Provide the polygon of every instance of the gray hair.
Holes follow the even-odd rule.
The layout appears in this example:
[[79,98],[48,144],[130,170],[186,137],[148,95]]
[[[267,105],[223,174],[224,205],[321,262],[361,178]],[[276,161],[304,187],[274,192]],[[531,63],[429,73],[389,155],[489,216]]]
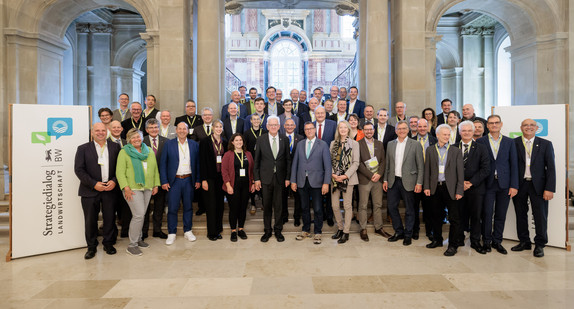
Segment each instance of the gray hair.
[[451,127],[447,124],[443,124],[439,125],[436,129],[436,131],[437,135],[440,131],[440,130],[444,129],[448,129],[449,133],[453,131],[452,130]]
[[272,115],[271,115],[267,117],[267,125],[271,119],[272,121],[273,119],[277,121],[278,124],[280,124],[280,120],[278,116]]
[[213,113],[213,109],[209,107],[204,107],[202,110],[202,117],[203,115],[206,110],[211,112],[212,113]]
[[159,123],[157,119],[155,118],[151,118],[147,120],[145,124],[145,126],[146,130],[149,126],[154,125],[158,125],[159,127]]
[[475,127],[475,126],[473,122],[469,120],[464,120],[466,121],[461,122],[458,127],[459,133],[461,132],[461,128],[464,126],[470,126],[472,129],[474,133]]

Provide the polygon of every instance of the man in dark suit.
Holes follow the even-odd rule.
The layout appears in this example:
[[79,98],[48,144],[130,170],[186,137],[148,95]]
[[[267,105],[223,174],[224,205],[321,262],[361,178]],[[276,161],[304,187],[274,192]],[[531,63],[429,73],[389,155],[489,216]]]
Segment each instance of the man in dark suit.
[[230,103],[234,103],[237,105],[238,113],[239,118],[245,119],[249,114],[248,113],[248,109],[244,104],[240,103],[240,95],[239,91],[233,91],[231,95],[231,102],[229,103],[224,105],[221,110],[221,120],[223,121],[227,118],[229,117],[229,107]]
[[535,230],[536,234],[534,238],[535,248],[533,254],[536,257],[543,257],[544,253],[543,249],[548,241],[547,231],[548,201],[552,199],[556,188],[556,172],[554,154],[552,142],[535,136],[538,129],[536,121],[529,119],[525,119],[521,124],[522,137],[518,137],[514,140],[517,150],[518,160],[519,189],[517,195],[513,199],[515,209],[517,226],[517,232],[520,243],[510,249],[513,251],[531,250],[531,242],[529,234],[528,217],[528,199],[530,199],[535,226]]
[[[278,134],[280,123],[278,116],[270,115],[267,124],[268,133],[261,135],[257,140],[255,149],[254,168],[253,172],[255,183],[255,190],[262,190],[264,214],[264,234],[261,238],[261,242],[267,242],[274,232],[276,238],[278,242],[284,242],[284,237],[281,232],[283,227],[282,212],[282,198],[283,188],[289,186],[291,169],[291,157],[289,151],[289,142],[287,138]],[[276,220],[272,227],[272,217]]]
[[223,122],[224,135],[227,141],[229,141],[232,135],[236,133],[244,133],[244,120],[238,116],[238,104],[232,102],[227,105],[228,107],[228,114],[229,116],[224,119]]
[[373,138],[374,132],[374,127],[372,123],[366,123],[363,129],[365,137],[358,141],[360,152],[360,162],[358,170],[358,177],[359,183],[358,187],[359,195],[358,213],[360,228],[361,226],[360,236],[362,240],[369,241],[367,230],[367,205],[369,200],[369,196],[372,196],[373,210],[373,216],[375,233],[387,238],[391,236],[383,230],[382,202],[383,198],[382,179],[385,169],[385,155],[383,143]]
[[[413,228],[413,239],[418,239],[420,232],[420,205],[422,202],[423,216],[423,221],[425,224],[425,228],[426,236],[432,241],[434,232],[432,226],[430,218],[432,202],[431,198],[426,196],[423,191],[415,194],[415,204],[414,208],[415,218],[415,222]],[[436,137],[432,136],[428,131],[429,127],[427,119],[420,119],[417,123],[417,133],[415,140],[420,144],[423,151],[423,159],[425,159],[426,154],[426,150],[429,146],[433,146],[437,141]]]
[[168,227],[168,236],[166,240],[166,245],[170,245],[174,243],[176,236],[179,206],[181,200],[183,207],[183,223],[184,237],[189,241],[195,241],[196,239],[192,232],[192,219],[193,213],[192,204],[194,193],[194,189],[199,189],[200,185],[198,143],[187,138],[189,128],[185,122],[180,122],[176,128],[177,138],[166,141],[162,150],[159,170],[162,189],[168,192],[168,215],[167,219]]
[[[518,184],[518,160],[516,148],[514,141],[500,133],[503,124],[499,115],[490,115],[487,120],[487,125],[490,132],[488,135],[478,139],[477,142],[487,146],[490,159],[490,173],[486,179],[486,192],[484,198],[482,224],[482,229],[484,245],[486,252],[490,252],[494,247],[500,254],[507,254],[507,250],[501,244],[509,201],[517,194]],[[494,226],[492,224],[494,215]]]
[[158,116],[159,111],[156,107],[155,109],[156,103],[156,98],[154,95],[150,94],[146,96],[145,103],[146,108],[143,111],[144,126],[145,126],[145,122],[149,119],[155,118],[159,120],[159,114]]
[[120,121],[114,120],[109,124],[110,135],[107,140],[111,142],[115,142],[116,143],[122,147],[126,144],[126,140],[120,137],[123,130],[123,126],[122,128]]
[[116,254],[116,249],[112,246],[116,243],[117,230],[115,223],[115,207],[117,195],[117,181],[115,175],[117,157],[121,149],[118,144],[106,141],[107,129],[105,125],[101,123],[94,123],[92,131],[93,142],[89,142],[79,146],[76,153],[74,165],[74,171],[80,182],[78,193],[81,197],[81,201],[84,214],[85,226],[85,236],[88,248],[84,258],[89,259],[93,258],[96,254],[98,242],[97,240],[98,232],[98,217],[101,208],[103,220],[103,239],[104,251],[108,254]]
[[177,126],[181,122],[186,122],[189,127],[188,138],[191,138],[195,127],[198,126],[203,125],[203,121],[200,116],[196,114],[196,102],[191,99],[187,101],[185,106],[186,114],[178,117],[175,120],[174,126]]
[[[158,188],[158,192],[151,198],[144,218],[144,222],[142,230],[142,239],[148,238],[149,224],[149,217],[153,211],[153,237],[157,237],[163,239],[167,239],[167,234],[164,233],[161,228],[162,224],[165,205],[165,200],[166,192],[163,188]],[[154,152],[157,164],[157,166],[160,166],[161,154],[165,143],[168,139],[160,135],[159,134],[159,122],[154,118],[146,120],[146,129],[148,136],[144,137],[143,142]],[[153,202],[153,208],[152,205],[152,200]]]
[[[383,182],[383,190],[388,193],[388,209],[390,213],[395,234],[387,240],[390,242],[395,242],[403,238],[403,245],[407,246],[412,243],[412,234],[414,223],[414,194],[422,191],[424,164],[422,149],[417,142],[407,137],[409,129],[408,125],[406,121],[402,121],[397,124],[396,129],[397,139],[389,142],[386,154],[386,164]],[[401,199],[404,201],[406,210],[405,215],[405,225],[403,225],[398,209],[398,206]]]
[[393,140],[397,137],[395,127],[388,124],[388,112],[385,108],[381,108],[377,114],[377,119],[378,121],[374,128],[375,132],[374,134],[374,138],[382,142],[386,152],[387,149],[387,145],[389,141]]
[[448,219],[450,224],[448,249],[444,253],[445,256],[453,256],[457,253],[457,249],[460,244],[457,236],[461,234],[460,228],[461,228],[457,201],[461,199],[464,193],[464,171],[462,154],[458,148],[450,146],[448,142],[451,130],[448,125],[443,124],[437,127],[436,133],[438,141],[434,146],[427,148],[425,158],[424,185],[424,192],[426,196],[432,196],[432,212],[431,219],[434,231],[436,232],[431,243],[427,244],[426,248],[432,248],[441,247],[443,242],[442,233],[443,217],[442,215],[445,204],[448,210]]
[[[132,102],[130,109],[131,114],[131,118],[125,119],[121,124],[123,128],[121,135],[122,138],[125,139],[127,133],[130,129],[135,128],[141,131],[144,130],[145,126],[144,124],[145,120],[142,116],[142,105],[138,102]],[[147,132],[143,132],[145,137],[146,134],[147,136]]]
[[267,115],[274,115],[278,116],[284,112],[284,108],[280,102],[276,100],[276,95],[277,95],[275,87],[271,86],[269,87],[268,87],[266,91],[267,101],[265,104],[265,108],[264,113]]
[[437,115],[437,125],[448,123],[448,113],[451,111],[452,107],[452,102],[450,99],[446,98],[441,101],[441,108],[443,112]]
[[[284,224],[288,221],[288,197],[291,192],[293,193],[294,201],[294,211],[293,215],[294,221],[294,226],[300,226],[301,212],[301,208],[300,199],[299,195],[292,191],[290,187],[286,187],[283,192],[282,205],[282,216]],[[296,126],[295,121],[291,118],[290,119],[286,119],[284,124],[285,134],[289,143],[289,152],[292,160],[296,150],[298,142],[305,138],[301,135],[300,135],[295,132]]]
[[308,103],[307,96],[307,92],[303,89],[299,91],[299,102],[304,103],[302,104],[306,104]]
[[[483,128],[486,128],[486,120],[483,118],[476,116],[473,105],[471,104],[464,104],[462,108],[462,120],[468,120],[472,122],[477,121],[479,121],[483,123]],[[483,133],[483,136],[488,134],[489,133],[487,129],[485,129]]]
[[360,118],[360,122],[359,123],[361,128],[368,122],[373,124],[375,126],[378,120],[374,118],[375,114],[374,107],[371,105],[366,105],[364,109],[364,118]]
[[310,205],[312,202],[314,214],[314,244],[321,244],[321,240],[323,221],[323,209],[321,201],[321,197],[329,192],[329,185],[331,181],[332,168],[329,148],[326,143],[316,137],[316,130],[313,122],[308,122],[303,125],[306,137],[305,140],[300,141],[293,159],[291,174],[291,189],[298,192],[301,199],[301,203],[303,224],[302,231],[295,239],[302,240],[311,236],[310,231],[311,218],[310,217]]
[[[321,139],[330,146],[334,138],[337,127],[336,122],[326,118],[326,112],[324,106],[317,106],[314,111],[314,115],[316,120],[313,124],[316,126],[317,138]],[[334,225],[333,216],[334,214],[332,208],[331,196],[328,194],[324,196],[324,215],[328,225],[330,226]]]
[[366,105],[364,101],[358,100],[358,88],[354,86],[353,86],[349,88],[349,96],[350,98],[347,105],[347,111],[349,114],[353,113],[359,116],[359,118],[365,118],[364,113],[365,105]]
[[244,119],[244,127],[243,131],[246,132],[250,129],[251,129],[251,120],[252,114],[258,114],[261,121],[260,127],[261,126],[262,128],[266,128],[267,120],[267,115],[265,112],[265,103],[264,99],[259,97],[255,99],[254,108],[255,106],[255,111]]
[[297,89],[292,89],[290,93],[291,99],[293,103],[293,108],[292,113],[295,115],[299,116],[300,113],[308,112],[308,107],[305,103],[300,101],[300,97],[299,92]]
[[301,125],[299,127],[299,134],[304,135],[304,126],[303,124],[307,122],[313,122],[315,121],[315,117],[314,112],[317,106],[319,106],[319,102],[316,98],[312,97],[309,101],[308,104],[308,108],[306,112],[301,112],[303,113],[298,114],[299,120]]
[[210,136],[213,129],[213,110],[209,107],[203,107],[201,117],[202,117],[203,125],[195,127],[192,135],[191,139],[199,143]]
[[328,118],[338,123],[344,120],[348,120],[347,104],[347,100],[339,99],[337,103],[337,111],[332,115]]
[[481,232],[481,220],[483,205],[483,199],[485,192],[485,180],[488,176],[490,172],[490,161],[487,147],[472,140],[475,128],[473,122],[469,121],[463,121],[459,126],[461,141],[456,145],[460,150],[463,156],[464,174],[464,196],[459,203],[459,210],[461,225],[460,233],[457,237],[459,245],[463,245],[464,241],[464,230],[468,230],[470,218],[470,234],[471,248],[482,255],[486,253],[480,242]]

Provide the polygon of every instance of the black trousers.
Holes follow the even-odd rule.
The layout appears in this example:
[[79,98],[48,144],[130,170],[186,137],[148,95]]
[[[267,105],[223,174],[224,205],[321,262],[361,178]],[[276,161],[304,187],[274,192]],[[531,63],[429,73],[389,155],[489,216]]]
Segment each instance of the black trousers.
[[[281,232],[283,228],[282,213],[282,193],[285,186],[285,181],[278,179],[276,174],[274,174],[271,183],[267,184],[262,184],[262,189],[264,216],[264,232],[267,234],[271,234],[273,230],[274,232]],[[276,219],[272,227],[272,218]]]
[[332,188],[330,184],[328,193],[322,196],[323,198],[323,212],[324,220],[333,220],[334,213],[333,213],[331,197],[331,192]]
[[291,190],[290,186],[288,187],[283,188],[282,205],[282,219],[288,219],[289,215],[288,208],[288,198],[290,194],[293,196],[294,200],[294,207],[293,218],[296,219],[301,219],[301,200],[299,194]]
[[[420,213],[421,205],[422,203],[423,217],[423,222],[425,226],[425,232],[427,237],[432,236],[434,232],[431,221],[431,208],[432,202],[431,197],[427,197],[423,192],[413,194],[415,197],[414,209],[415,215],[414,221],[413,232],[417,232],[417,234],[420,230]],[[445,214],[441,215],[444,219]]]
[[116,189],[112,191],[99,192],[97,196],[93,197],[81,197],[81,202],[84,214],[85,228],[85,236],[88,249],[96,249],[98,242],[97,238],[98,234],[98,219],[100,211],[102,212],[103,222],[103,239],[102,243],[106,246],[115,244],[117,235],[117,229],[115,223],[115,204],[117,200],[117,194]]
[[484,193],[480,194],[474,187],[472,187],[465,191],[463,198],[459,202],[459,206],[461,222],[460,234],[458,238],[460,242],[464,242],[464,231],[469,225],[470,220],[470,236],[471,242],[478,243],[481,237],[482,215]]
[[230,227],[233,231],[237,228],[243,228],[246,219],[246,215],[247,205],[249,201],[250,193],[250,186],[248,177],[236,177],[234,183],[233,194],[227,196],[228,200],[229,212],[229,219]]
[[532,208],[532,212],[535,225],[535,232],[534,243],[538,246],[544,247],[548,241],[547,230],[548,206],[548,201],[544,200],[542,195],[537,194],[531,181],[525,181],[520,187],[517,194],[513,199],[515,209],[517,224],[517,233],[518,237],[521,242],[530,243],[528,216],[528,199],[530,199],[530,204]]
[[456,248],[461,245],[457,235],[461,235],[460,227],[460,223],[458,207],[458,201],[451,199],[447,188],[446,184],[437,186],[435,193],[433,196],[432,213],[432,219],[433,231],[437,231],[433,236],[435,241],[443,242],[442,231],[444,208],[446,204],[448,212],[448,219],[450,224],[449,235],[449,246]]
[[148,233],[149,230],[150,216],[153,212],[152,220],[153,224],[153,232],[156,233],[161,232],[161,227],[165,210],[166,202],[166,191],[158,187],[158,192],[152,196],[145,215],[142,229],[142,233]]
[[208,191],[203,191],[204,203],[206,212],[207,230],[207,237],[215,237],[223,231],[222,222],[223,218],[224,202],[224,192],[222,188],[223,181],[220,173],[217,178],[209,179],[207,180],[208,186]]

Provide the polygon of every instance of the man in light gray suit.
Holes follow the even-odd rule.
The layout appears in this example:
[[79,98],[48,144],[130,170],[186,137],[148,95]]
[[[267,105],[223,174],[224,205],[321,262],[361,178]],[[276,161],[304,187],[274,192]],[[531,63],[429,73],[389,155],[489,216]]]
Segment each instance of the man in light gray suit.
[[[388,193],[388,209],[392,219],[392,224],[396,233],[387,240],[393,243],[403,238],[403,245],[407,246],[412,243],[412,237],[414,222],[414,193],[418,193],[422,191],[424,163],[422,148],[415,140],[408,138],[409,126],[406,121],[399,121],[395,129],[398,138],[389,142],[387,146],[385,174],[384,175],[383,190]],[[401,199],[404,201],[406,210],[405,217],[405,226],[403,226],[400,215],[398,210],[398,206]]]
[[456,147],[450,147],[449,140],[451,132],[450,126],[446,124],[441,124],[436,131],[438,141],[434,146],[430,146],[426,149],[425,162],[424,185],[424,194],[427,196],[432,196],[431,219],[434,233],[432,242],[425,247],[430,248],[442,247],[443,237],[442,239],[443,209],[446,204],[448,211],[448,219],[450,224],[448,249],[444,253],[445,256],[454,256],[457,252],[457,248],[460,244],[458,239],[458,235],[462,234],[457,201],[461,199],[464,193],[464,165],[461,150]]
[[291,180],[291,190],[298,191],[301,201],[302,214],[303,224],[302,231],[295,239],[300,240],[310,237],[310,202],[313,202],[314,216],[314,244],[321,244],[321,239],[323,219],[322,195],[327,194],[329,190],[329,186],[331,179],[331,163],[329,147],[326,143],[316,137],[316,130],[313,122],[307,122],[304,126],[304,130],[306,138],[298,143],[292,162]]

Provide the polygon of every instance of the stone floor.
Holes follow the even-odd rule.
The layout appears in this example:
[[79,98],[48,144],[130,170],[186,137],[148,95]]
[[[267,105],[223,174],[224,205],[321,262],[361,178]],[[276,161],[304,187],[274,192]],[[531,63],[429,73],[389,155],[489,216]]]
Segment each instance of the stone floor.
[[[311,239],[299,242],[295,240],[295,233],[286,233],[286,242],[278,243],[273,237],[268,244],[259,242],[260,233],[249,233],[249,239],[232,243],[227,232],[222,240],[211,242],[199,231],[198,241],[191,243],[179,235],[174,245],[167,247],[161,239],[149,239],[150,246],[139,258],[126,254],[127,239],[119,239],[116,246],[118,253],[112,256],[106,255],[100,246],[94,260],[83,260],[85,249],[80,249],[19,259],[0,263],[0,308],[229,308],[460,308],[572,308],[574,301],[574,254],[561,249],[547,248],[545,258],[534,258],[531,252],[511,253],[505,256],[495,252],[480,256],[467,246],[460,249],[455,257],[443,257],[444,248],[426,249],[427,238],[416,240],[407,248],[400,243],[392,243],[370,232],[370,242],[362,242],[355,232],[348,243],[339,245],[329,237],[333,228],[326,227],[323,245],[313,245]],[[7,252],[9,247],[8,235],[0,235],[0,252]],[[504,244],[509,250],[516,242],[505,240]]]

